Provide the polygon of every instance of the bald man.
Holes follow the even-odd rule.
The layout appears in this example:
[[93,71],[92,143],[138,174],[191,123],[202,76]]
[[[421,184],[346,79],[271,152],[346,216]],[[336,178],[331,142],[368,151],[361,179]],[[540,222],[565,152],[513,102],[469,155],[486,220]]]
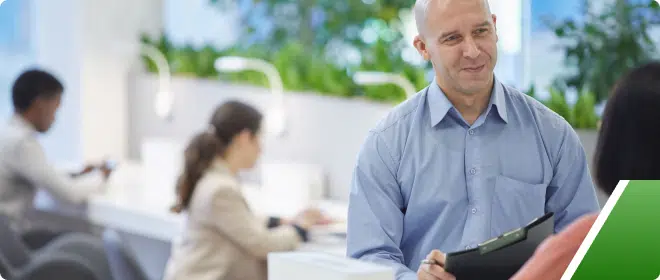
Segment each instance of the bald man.
[[482,242],[524,225],[548,212],[555,213],[555,231],[559,231],[580,216],[599,209],[584,150],[575,132],[564,119],[540,103],[517,90],[502,84],[493,73],[497,60],[496,16],[491,13],[485,0],[429,0],[417,2],[414,9],[419,33],[413,44],[424,58],[431,61],[435,72],[435,78],[429,86],[395,108],[370,132],[358,156],[350,194],[348,226],[348,256],[381,263],[395,268],[398,280],[423,279],[453,279],[440,265],[420,265],[426,257],[443,261],[444,253],[474,248]]

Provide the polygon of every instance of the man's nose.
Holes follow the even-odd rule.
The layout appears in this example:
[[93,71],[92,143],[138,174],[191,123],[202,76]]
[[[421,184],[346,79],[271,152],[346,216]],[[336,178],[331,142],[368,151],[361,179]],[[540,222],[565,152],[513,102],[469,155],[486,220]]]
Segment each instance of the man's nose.
[[466,38],[466,40],[464,40],[463,52],[463,56],[467,58],[474,59],[478,57],[480,53],[480,51],[474,39],[472,38]]

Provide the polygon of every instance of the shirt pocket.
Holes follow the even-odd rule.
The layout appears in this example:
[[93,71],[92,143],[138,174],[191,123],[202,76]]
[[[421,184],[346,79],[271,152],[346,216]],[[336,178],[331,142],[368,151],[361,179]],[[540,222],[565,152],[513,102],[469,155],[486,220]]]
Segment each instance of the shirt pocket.
[[509,231],[523,226],[535,219],[545,214],[545,201],[547,184],[532,184],[524,182],[504,176],[500,175],[495,177],[491,208],[491,232],[492,236],[498,236]]

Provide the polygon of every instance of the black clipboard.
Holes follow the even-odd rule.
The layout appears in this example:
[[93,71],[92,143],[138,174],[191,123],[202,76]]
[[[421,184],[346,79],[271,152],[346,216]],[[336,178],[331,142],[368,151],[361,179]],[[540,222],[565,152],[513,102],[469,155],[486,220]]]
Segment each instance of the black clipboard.
[[483,279],[498,280],[500,279],[505,280],[511,278],[524,264],[533,254],[542,241],[554,233],[554,214],[550,212],[534,220],[525,226],[508,232],[497,237],[479,244],[477,248],[450,253],[446,254],[445,270],[461,280]]

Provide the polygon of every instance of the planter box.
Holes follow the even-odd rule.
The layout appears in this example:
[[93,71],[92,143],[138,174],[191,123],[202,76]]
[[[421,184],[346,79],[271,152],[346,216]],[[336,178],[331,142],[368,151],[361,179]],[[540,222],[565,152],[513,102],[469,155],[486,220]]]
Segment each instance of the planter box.
[[585,150],[586,155],[588,160],[590,164],[592,163],[598,136],[598,130],[592,129],[594,130],[588,129],[575,129]]
[[[349,99],[310,93],[287,92],[285,96],[287,119],[287,134],[280,139],[267,139],[264,144],[263,161],[277,161],[284,160],[288,162],[320,165],[328,178],[325,194],[331,198],[347,199],[356,156],[368,132],[394,106],[360,99]],[[238,99],[256,106],[265,113],[270,103],[272,96],[267,89],[245,85],[229,84],[214,80],[179,77],[173,77],[171,88],[175,95],[175,104],[173,110],[173,119],[169,122],[159,119],[153,109],[153,102],[158,84],[157,76],[149,74],[139,74],[131,78],[129,86],[129,157],[140,158],[140,149],[142,141],[147,138],[166,138],[185,143],[195,134],[206,129],[210,115],[217,105],[229,99]]]

